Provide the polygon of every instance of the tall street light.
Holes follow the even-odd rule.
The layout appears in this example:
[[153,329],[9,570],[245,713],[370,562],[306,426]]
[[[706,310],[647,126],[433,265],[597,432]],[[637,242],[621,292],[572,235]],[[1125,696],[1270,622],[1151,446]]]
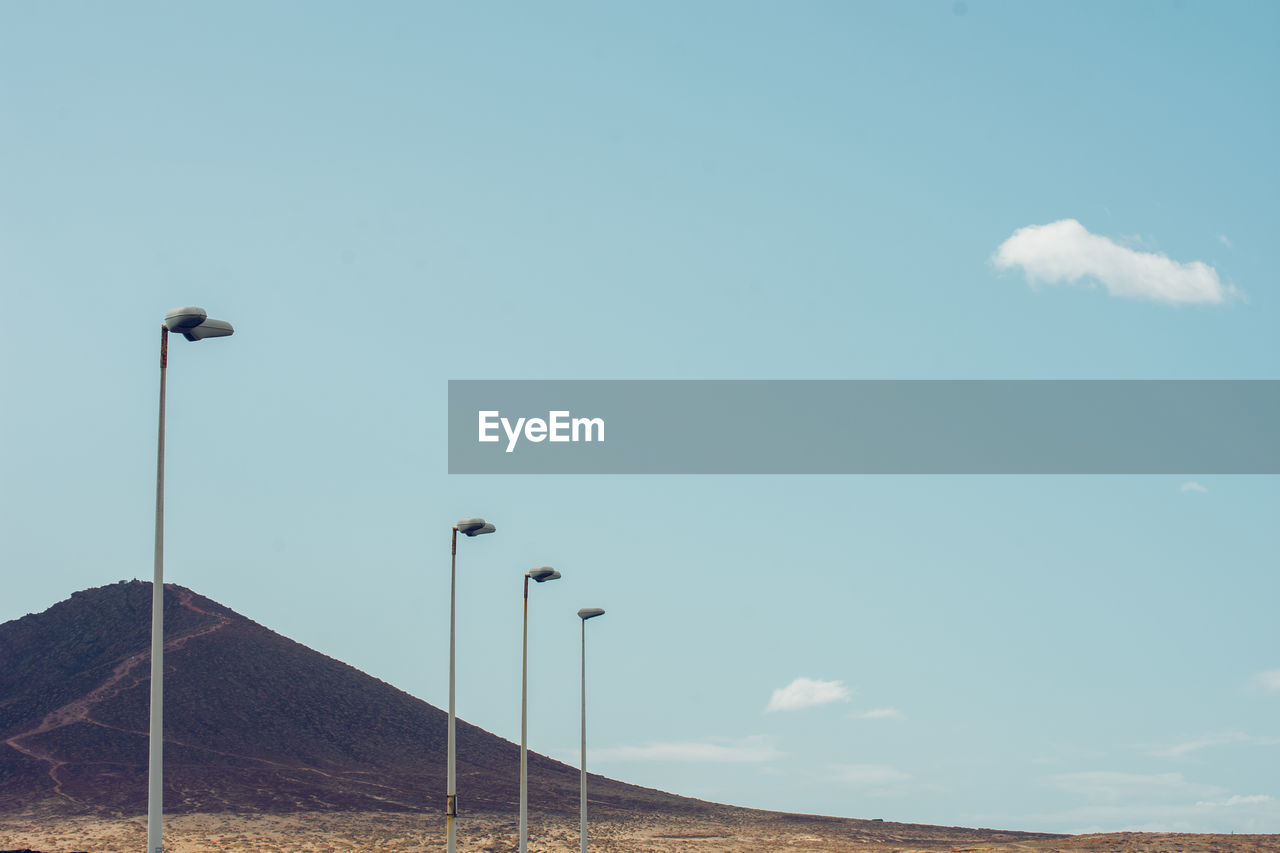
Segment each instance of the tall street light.
[[580,776],[580,853],[587,853],[588,844],[587,821],[586,729],[586,670],[585,647],[585,625],[587,620],[603,615],[605,612],[601,607],[581,608],[577,613],[582,623],[581,686],[581,748],[580,759],[581,763]]
[[528,601],[529,579],[539,583],[557,579],[562,576],[560,572],[548,566],[540,566],[532,569],[524,575],[523,595],[524,600],[522,668],[521,723],[520,779],[519,838],[519,853],[527,853],[527,655]]
[[459,531],[469,538],[494,532],[495,526],[478,517],[461,518],[452,529],[450,597],[449,676],[449,697],[447,743],[447,788],[446,811],[447,853],[456,853],[456,832],[455,819],[457,815],[456,772],[456,722],[455,699],[455,609],[457,536]]
[[152,605],[150,713],[149,741],[147,853],[163,853],[162,828],[163,798],[163,601],[163,532],[166,386],[168,336],[170,331],[181,333],[189,342],[232,335],[234,330],[230,323],[209,318],[202,308],[188,306],[169,310],[162,325],[160,353],[160,381],[153,588]]

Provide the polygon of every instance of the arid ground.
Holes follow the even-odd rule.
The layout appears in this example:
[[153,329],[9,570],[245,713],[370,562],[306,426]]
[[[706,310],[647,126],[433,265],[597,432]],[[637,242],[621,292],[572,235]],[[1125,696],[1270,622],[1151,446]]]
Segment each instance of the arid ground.
[[[166,851],[173,853],[419,853],[444,850],[443,816],[423,803],[427,793],[445,791],[446,712],[273,632],[186,588],[167,588],[165,755]],[[48,610],[0,625],[5,664],[0,670],[0,851],[29,849],[47,853],[142,853],[144,847],[148,754],[150,585],[135,580],[79,592]],[[591,774],[591,849],[600,853],[764,853],[774,851],[1080,851],[1152,853],[1280,853],[1280,836],[1130,834],[1068,837],[1024,832],[820,817],[734,808]],[[458,720],[458,771],[465,798],[459,833],[459,853],[508,853],[516,848],[519,746]],[[530,752],[531,851],[572,853],[578,849],[578,769]]]
[[[710,818],[608,817],[591,822],[591,849],[603,853],[757,853],[761,851],[816,852],[960,851],[1000,853],[1007,851],[1085,851],[1103,853],[1275,853],[1280,850],[1280,835],[1188,835],[1151,833],[1034,837],[999,832],[761,813]],[[442,821],[437,817],[379,813],[327,813],[282,815],[190,814],[171,817],[166,822],[166,850],[170,853],[424,853],[444,850]],[[46,853],[128,853],[145,847],[145,819],[114,819],[29,813],[0,817],[0,850],[28,848]],[[459,825],[459,850],[468,853],[506,853],[516,848],[516,823],[507,816],[466,815]],[[573,853],[578,850],[578,826],[575,820],[559,818],[547,820],[531,819],[530,850],[539,853]]]

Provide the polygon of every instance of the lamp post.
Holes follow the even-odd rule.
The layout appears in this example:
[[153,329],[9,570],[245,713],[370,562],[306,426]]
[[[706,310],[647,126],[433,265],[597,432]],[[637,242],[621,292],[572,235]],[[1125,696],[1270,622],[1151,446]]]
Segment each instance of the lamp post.
[[495,526],[478,517],[461,518],[452,529],[450,596],[449,675],[449,695],[447,745],[447,787],[446,812],[447,853],[456,853],[456,832],[455,819],[457,815],[456,772],[455,643],[456,562],[457,536],[460,531],[469,538],[494,532]]
[[229,336],[235,331],[230,323],[209,318],[202,308],[187,306],[168,311],[161,329],[158,440],[151,640],[151,664],[148,791],[147,853],[163,853],[162,827],[163,803],[163,589],[163,539],[166,383],[168,335],[170,331],[181,333],[190,341]]
[[581,747],[580,760],[581,764],[580,775],[580,853],[587,853],[588,844],[587,823],[586,729],[586,671],[585,648],[585,625],[587,620],[603,615],[605,612],[601,607],[581,608],[577,613],[582,623],[581,686]]
[[519,853],[527,853],[527,655],[528,601],[529,579],[539,583],[557,579],[562,576],[560,572],[548,566],[540,566],[532,569],[524,575],[523,595],[524,601],[522,661],[520,781],[519,838]]

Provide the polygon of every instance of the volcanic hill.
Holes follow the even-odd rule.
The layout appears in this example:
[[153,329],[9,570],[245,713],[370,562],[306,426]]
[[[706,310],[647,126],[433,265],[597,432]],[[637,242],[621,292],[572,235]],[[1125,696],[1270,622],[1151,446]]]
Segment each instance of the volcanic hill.
[[[165,586],[165,812],[171,823],[194,821],[183,836],[210,836],[212,847],[180,848],[230,850],[264,821],[288,824],[291,845],[308,832],[329,847],[340,841],[353,850],[404,849],[405,837],[421,838],[423,821],[443,820],[447,714],[342,662],[307,648],[181,586]],[[73,594],[45,611],[0,625],[0,837],[0,843],[79,844],[98,853],[140,846],[146,802],[150,668],[150,582],[122,582]],[[777,813],[720,805],[591,775],[592,826],[603,826],[604,850],[659,851],[792,849],[795,838],[807,849],[871,851],[909,846],[939,850],[979,842],[1021,845],[1050,835]],[[467,849],[496,850],[510,843],[518,800],[518,746],[459,719],[458,775],[461,812],[473,837]],[[577,850],[578,770],[530,752],[530,811],[563,850]],[[281,850],[280,841],[267,840],[253,850]]]
[[[350,666],[309,649],[187,589],[165,585],[165,812],[443,811],[447,713]],[[125,815],[145,812],[149,686],[150,582],[131,581],[78,592],[44,612],[0,625],[0,810],[9,811],[52,801],[87,810]],[[462,811],[505,811],[518,801],[518,746],[459,719],[458,779]],[[592,775],[592,802],[606,809],[702,812],[715,806]],[[577,809],[578,770],[532,752],[530,756],[530,809],[569,812]]]

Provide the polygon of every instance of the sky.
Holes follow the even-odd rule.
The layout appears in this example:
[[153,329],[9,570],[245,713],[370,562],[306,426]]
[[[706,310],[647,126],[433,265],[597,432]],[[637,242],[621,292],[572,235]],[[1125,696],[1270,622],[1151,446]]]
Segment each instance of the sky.
[[731,804],[841,816],[1063,832],[1127,830],[1280,832],[1279,483],[1260,476],[450,476],[446,473],[448,379],[1280,379],[1274,240],[1280,184],[1280,5],[1242,2],[721,2],[629,4],[48,3],[0,5],[0,621],[42,611],[76,590],[152,574],[159,327],[168,308],[195,304],[236,325],[231,339],[170,343],[168,391],[166,578],[441,707],[447,700],[448,538],[456,518],[483,515],[498,532],[459,544],[458,715],[511,740],[519,737],[520,579],[528,567],[550,564],[565,576],[531,591],[530,747],[574,764],[578,760],[578,607],[607,609],[588,625],[589,767],[622,780]]

